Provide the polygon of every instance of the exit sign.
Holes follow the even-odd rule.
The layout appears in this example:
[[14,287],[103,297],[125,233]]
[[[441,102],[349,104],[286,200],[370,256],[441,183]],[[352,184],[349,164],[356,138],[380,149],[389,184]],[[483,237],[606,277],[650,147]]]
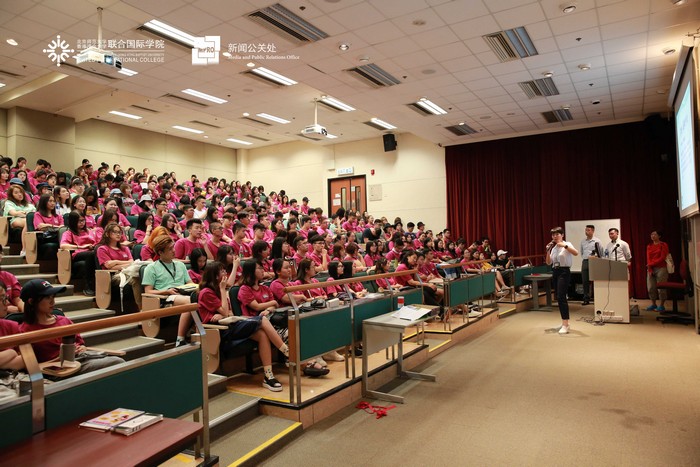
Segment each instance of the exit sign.
[[354,167],[348,167],[346,168],[341,168],[337,169],[337,174],[338,176],[345,175],[350,175],[354,174]]

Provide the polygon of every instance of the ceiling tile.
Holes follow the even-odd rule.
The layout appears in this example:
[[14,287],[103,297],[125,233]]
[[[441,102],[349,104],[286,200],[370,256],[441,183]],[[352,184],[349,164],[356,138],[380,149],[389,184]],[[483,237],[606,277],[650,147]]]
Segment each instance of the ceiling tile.
[[502,30],[510,29],[534,23],[543,22],[546,18],[539,3],[535,2],[528,2],[527,4],[498,12],[493,15],[500,26]]
[[488,15],[489,11],[481,0],[472,0],[467,5],[462,2],[449,1],[440,5],[434,7],[435,12],[441,17],[446,24],[453,24],[466,21],[472,19],[482,16]]

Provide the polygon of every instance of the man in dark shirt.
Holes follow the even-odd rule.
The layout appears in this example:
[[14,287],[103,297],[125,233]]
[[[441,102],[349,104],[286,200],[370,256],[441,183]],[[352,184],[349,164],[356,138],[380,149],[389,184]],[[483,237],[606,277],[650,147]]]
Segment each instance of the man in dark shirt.
[[363,243],[367,243],[369,241],[375,241],[379,240],[382,236],[383,231],[382,228],[382,221],[379,219],[375,220],[373,228],[365,228],[362,234],[362,239]]

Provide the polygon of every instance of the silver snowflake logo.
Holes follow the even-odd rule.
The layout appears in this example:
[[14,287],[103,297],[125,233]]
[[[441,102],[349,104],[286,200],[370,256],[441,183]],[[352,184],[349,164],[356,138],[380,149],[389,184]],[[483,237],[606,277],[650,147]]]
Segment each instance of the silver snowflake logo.
[[66,61],[70,54],[74,52],[74,49],[69,49],[70,46],[68,42],[64,40],[62,40],[60,35],[57,35],[56,39],[52,40],[48,45],[46,49],[42,49],[44,53],[48,54],[48,56],[59,68],[62,62]]

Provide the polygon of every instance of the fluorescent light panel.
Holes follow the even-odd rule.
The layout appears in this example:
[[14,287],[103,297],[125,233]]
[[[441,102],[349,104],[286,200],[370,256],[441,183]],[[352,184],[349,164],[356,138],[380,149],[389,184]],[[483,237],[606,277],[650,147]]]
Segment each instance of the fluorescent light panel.
[[391,129],[395,129],[398,128],[388,123],[376,118],[371,118],[371,120],[370,121],[376,125],[380,126],[383,128],[391,130]]
[[119,116],[136,120],[141,119],[144,117],[118,111],[111,111],[108,113]]
[[331,139],[337,139],[338,137],[338,136],[328,133],[327,135],[326,133],[326,138]]
[[356,109],[334,98],[330,97],[326,97],[320,100],[329,106],[330,106],[339,110],[344,111],[352,111]]
[[0,88],[4,87],[5,86],[7,85],[4,83],[0,83]]
[[233,138],[227,138],[227,142],[228,141],[235,143],[246,145],[252,145],[253,143],[251,142],[240,140]]
[[193,48],[195,39],[192,35],[160,21],[155,19],[144,23],[142,27],[156,34],[170,39],[180,44]]
[[293,85],[298,83],[291,79],[273,71],[263,67],[258,67],[251,70],[251,72],[256,74],[262,77],[273,81],[283,85]]
[[443,115],[448,113],[446,111],[431,101],[425,98],[421,98],[416,104],[427,111],[435,115]]
[[223,104],[229,101],[207,94],[189,88],[181,91],[183,93],[209,101],[219,104]]
[[201,134],[205,132],[204,131],[193,129],[187,127],[176,125],[174,126],[172,126],[172,128],[180,130],[197,134]]
[[129,76],[133,76],[139,73],[135,71],[125,68],[121,68],[118,73],[120,73]]
[[264,113],[258,113],[257,116],[268,120],[283,124],[287,124],[291,122],[290,121],[285,119],[268,114]]

